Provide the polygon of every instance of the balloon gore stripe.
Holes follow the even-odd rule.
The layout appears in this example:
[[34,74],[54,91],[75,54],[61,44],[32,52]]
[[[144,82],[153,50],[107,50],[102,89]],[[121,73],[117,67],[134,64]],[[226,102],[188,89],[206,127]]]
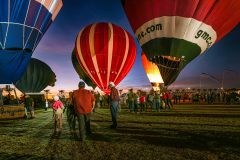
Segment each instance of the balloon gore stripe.
[[76,56],[78,60],[80,65],[88,76],[97,86],[103,90],[107,90],[109,81],[113,81],[116,86],[127,74],[130,70],[135,60],[136,56],[136,46],[133,37],[119,26],[109,23],[97,23],[88,26],[82,29],[78,35],[75,48]]

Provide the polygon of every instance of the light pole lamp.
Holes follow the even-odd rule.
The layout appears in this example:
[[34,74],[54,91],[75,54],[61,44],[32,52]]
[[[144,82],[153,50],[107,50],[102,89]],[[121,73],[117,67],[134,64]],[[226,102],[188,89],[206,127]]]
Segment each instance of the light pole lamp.
[[44,89],[45,95],[46,102],[48,99],[48,95],[50,91],[49,89],[45,90]]
[[2,94],[3,90],[4,89],[0,88],[0,106],[3,106],[3,95]]

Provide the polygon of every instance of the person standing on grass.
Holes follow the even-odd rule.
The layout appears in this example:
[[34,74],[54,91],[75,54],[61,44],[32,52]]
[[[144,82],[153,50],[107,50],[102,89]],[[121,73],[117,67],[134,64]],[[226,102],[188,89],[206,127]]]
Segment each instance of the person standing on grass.
[[90,121],[90,116],[93,109],[95,105],[95,100],[94,96],[91,92],[91,91],[85,89],[85,82],[81,81],[80,81],[78,85],[79,89],[74,91],[73,94],[73,103],[75,112],[77,117],[79,128],[79,132],[81,140],[83,141],[86,139],[87,135],[89,135],[91,134]]
[[154,97],[153,93],[154,95],[153,91],[150,91],[150,92],[147,98],[148,104],[149,107],[148,107],[150,111],[152,111],[154,103]]
[[103,96],[101,94],[99,98],[100,103],[100,107],[103,107]]
[[68,124],[70,128],[70,131],[73,132],[74,132],[75,128],[75,123],[76,115],[74,110],[73,101],[73,92],[69,92],[69,100],[68,98],[66,107],[67,111],[66,112]]
[[141,112],[144,112],[145,110],[145,94],[142,92],[141,91],[140,104]]
[[165,109],[170,109],[168,105],[167,98],[167,92],[163,92],[163,94],[162,99],[164,103]]
[[157,112],[160,112],[161,106],[161,100],[160,93],[159,92],[155,92],[154,100],[155,104],[155,108]]
[[173,109],[172,96],[171,92],[169,91],[167,94],[167,101],[169,108],[172,108]]
[[117,119],[118,107],[120,99],[118,90],[115,88],[115,84],[112,82],[110,82],[108,86],[110,89],[110,98],[109,96],[110,103],[110,107],[112,119],[113,124],[109,127],[112,129],[116,129],[117,127]]
[[30,118],[34,118],[35,117],[34,114],[34,102],[32,98],[28,95],[25,95],[24,101],[25,113],[25,117],[28,118],[28,113],[30,113]]
[[138,113],[139,104],[140,104],[138,92],[136,93],[134,93],[134,112],[137,113]]
[[128,93],[127,92],[127,97],[128,99],[127,100],[129,109],[132,114],[134,111],[134,96],[133,89],[130,89]]
[[93,93],[95,98],[95,105],[93,111],[93,112],[97,112],[95,111],[100,108],[100,93],[96,92],[95,95],[93,91]]
[[54,130],[55,132],[60,131],[61,133],[62,129],[62,125],[63,111],[64,106],[62,102],[60,100],[58,96],[54,96],[54,103],[52,105],[53,112],[54,124]]

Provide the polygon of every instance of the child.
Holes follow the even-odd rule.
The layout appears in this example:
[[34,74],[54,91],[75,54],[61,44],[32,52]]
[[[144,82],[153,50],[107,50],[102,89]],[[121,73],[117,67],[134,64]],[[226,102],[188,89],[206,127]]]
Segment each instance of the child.
[[[64,106],[62,102],[60,101],[58,96],[54,96],[54,101],[55,101],[52,106],[53,110],[54,124],[54,130],[55,132],[59,130],[60,131],[62,130],[62,118],[63,110]],[[59,123],[59,129],[57,127],[58,121]]]

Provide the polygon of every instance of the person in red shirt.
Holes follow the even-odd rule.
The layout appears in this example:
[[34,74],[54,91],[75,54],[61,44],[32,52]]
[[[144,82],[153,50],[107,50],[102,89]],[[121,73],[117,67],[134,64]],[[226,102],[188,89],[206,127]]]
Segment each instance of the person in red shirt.
[[145,97],[144,93],[141,93],[140,102],[141,112],[144,112],[145,110]]
[[78,86],[79,88],[79,89],[74,91],[73,94],[73,101],[74,109],[76,113],[78,121],[80,137],[82,141],[85,140],[87,135],[91,134],[90,121],[90,116],[92,111],[95,104],[95,99],[93,94],[89,91],[85,89],[85,83],[82,81],[80,81]]
[[173,108],[172,99],[173,96],[172,96],[171,92],[168,92],[167,97],[168,105],[170,109],[170,107]]
[[[62,129],[62,118],[63,110],[64,106],[62,102],[60,101],[58,96],[54,96],[54,103],[52,105],[54,120],[54,130],[55,132],[60,131],[61,133]],[[59,122],[59,126],[57,127],[58,122]]]

